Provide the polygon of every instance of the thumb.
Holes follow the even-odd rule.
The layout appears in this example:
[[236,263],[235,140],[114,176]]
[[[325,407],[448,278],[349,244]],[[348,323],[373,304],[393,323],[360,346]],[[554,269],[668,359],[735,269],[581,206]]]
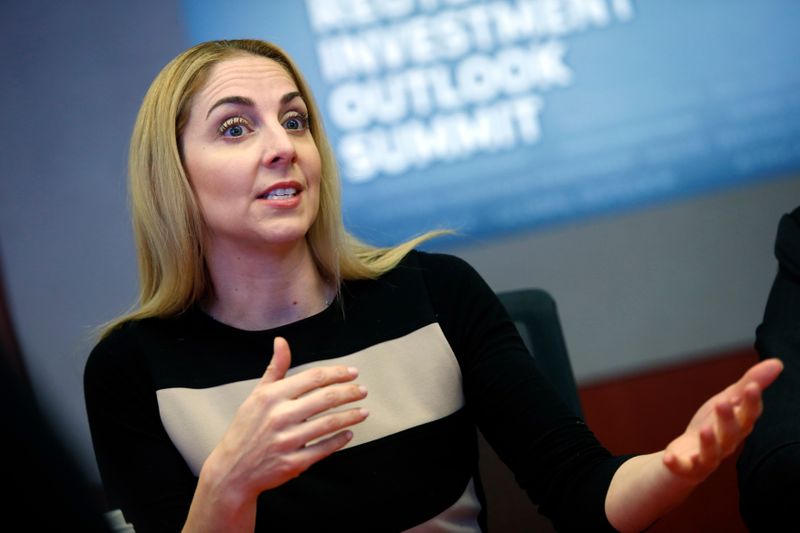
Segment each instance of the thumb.
[[276,337],[274,340],[272,358],[262,378],[262,382],[271,383],[283,379],[291,364],[291,352],[287,341],[281,337]]

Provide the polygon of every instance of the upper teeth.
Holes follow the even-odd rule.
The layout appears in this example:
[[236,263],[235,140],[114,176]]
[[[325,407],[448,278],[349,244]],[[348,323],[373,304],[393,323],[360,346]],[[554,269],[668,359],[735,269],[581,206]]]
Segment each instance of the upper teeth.
[[279,188],[269,192],[266,196],[267,199],[272,199],[280,197],[294,196],[297,192],[295,188]]

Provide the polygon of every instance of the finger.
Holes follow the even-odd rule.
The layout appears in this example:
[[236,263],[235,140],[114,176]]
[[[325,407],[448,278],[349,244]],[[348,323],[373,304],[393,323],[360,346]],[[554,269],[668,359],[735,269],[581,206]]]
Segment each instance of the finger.
[[[719,448],[719,452],[726,455],[733,451],[742,439],[742,429],[739,420],[735,415],[733,405],[728,401],[720,401],[715,406],[715,411],[717,420],[715,425],[716,429],[716,444]],[[703,434],[701,431],[701,441]]]
[[676,456],[672,452],[666,451],[663,458],[663,463],[672,471],[676,473],[678,469],[677,460]]
[[736,404],[741,403],[745,387],[751,383],[756,383],[760,390],[762,390],[769,386],[779,375],[783,368],[783,363],[778,359],[775,358],[762,361],[748,369],[739,380],[730,385],[716,396],[718,398],[727,399]]
[[369,416],[369,410],[362,408],[351,409],[323,415],[309,420],[297,426],[293,432],[293,436],[299,441],[301,446],[306,446],[313,445],[319,440],[348,427],[361,423]]
[[670,471],[679,476],[686,476],[690,474],[692,466],[692,456],[687,457],[681,457],[677,454],[668,450],[664,455],[663,462],[664,464]]
[[296,453],[299,460],[304,464],[306,469],[315,463],[328,456],[347,445],[353,438],[353,433],[349,430],[345,430],[326,438],[320,440],[313,444],[300,449]]
[[353,367],[340,366],[321,367],[311,368],[285,378],[280,384],[284,393],[287,398],[298,398],[310,392],[333,384],[346,382],[354,380],[358,375],[358,370]]
[[719,462],[719,452],[714,431],[711,426],[706,426],[699,431],[697,437],[699,444],[695,451],[686,451],[678,454],[675,450],[667,449],[663,458],[664,465],[674,474],[680,477],[698,479],[706,477],[715,467]]
[[292,451],[312,446],[338,432],[363,421],[370,413],[365,409],[356,408],[323,415],[296,425],[281,434],[280,441],[281,450]]
[[748,435],[753,426],[763,410],[763,406],[761,392],[756,383],[750,383],[745,388],[742,402],[735,411],[743,432]]
[[719,460],[720,448],[720,442],[711,426],[706,426],[699,431],[700,451],[696,458],[695,465],[703,467],[715,465]]
[[741,385],[742,391],[746,385],[752,382],[756,382],[762,391],[769,386],[779,376],[783,369],[783,365],[782,361],[776,358],[764,360],[748,369],[742,377],[737,383]]
[[275,337],[273,345],[273,354],[270,362],[262,378],[262,382],[267,383],[273,383],[284,378],[291,364],[291,355],[288,343],[283,337]]
[[282,457],[277,461],[271,470],[278,475],[277,483],[268,484],[265,489],[280,485],[291,479],[296,478],[317,462],[345,446],[354,437],[350,430],[340,432],[307,447],[299,447],[283,453]]
[[712,426],[705,426],[698,432],[699,446],[699,450],[694,454],[691,457],[684,475],[696,482],[702,481],[710,475],[719,465],[722,459],[720,443]]
[[344,383],[340,384],[332,384],[313,391],[294,401],[296,411],[297,421],[301,421],[328,410],[352,402],[364,399],[368,394],[365,386],[354,383]]

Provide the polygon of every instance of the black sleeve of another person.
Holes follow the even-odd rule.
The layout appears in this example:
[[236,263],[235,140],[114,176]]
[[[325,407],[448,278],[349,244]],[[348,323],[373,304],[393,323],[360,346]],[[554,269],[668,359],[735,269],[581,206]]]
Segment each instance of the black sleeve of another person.
[[764,412],[746,442],[737,464],[741,513],[744,521],[752,532],[781,531],[789,524],[797,524],[798,508],[800,504],[800,206],[790,214],[784,215],[780,220],[775,248],[779,269],[769,295],[762,324],[756,329],[756,348],[761,359],[777,357],[784,362],[784,370],[775,383],[764,392]]
[[0,470],[5,490],[2,498],[3,524],[17,524],[17,531],[70,531],[110,533],[111,529],[104,518],[99,497],[93,493],[84,473],[41,411],[29,387],[11,367],[5,353],[1,353],[0,399],[3,407],[3,461]]

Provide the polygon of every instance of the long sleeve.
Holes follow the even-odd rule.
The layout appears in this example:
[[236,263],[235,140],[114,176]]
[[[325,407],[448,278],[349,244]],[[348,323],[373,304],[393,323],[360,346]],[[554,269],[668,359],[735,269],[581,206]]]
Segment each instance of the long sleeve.
[[539,370],[499,300],[478,273],[464,262],[448,255],[422,255],[428,278],[429,289],[438,320],[461,361],[467,405],[478,426],[501,458],[513,471],[518,482],[561,531],[613,531],[605,516],[604,501],[611,477],[626,457],[613,457],[597,440],[581,419],[572,413]]
[[800,485],[797,481],[800,470],[800,367],[800,207],[785,215],[780,220],[775,247],[775,254],[778,261],[778,270],[769,295],[762,322],[756,330],[756,348],[761,359],[777,357],[784,362],[782,375],[763,393],[764,411],[745,444],[737,465],[739,479],[741,515],[748,526],[753,532],[781,530],[786,524],[796,522],[796,506],[800,498]]
[[127,520],[133,522],[138,533],[179,531],[183,525],[196,484],[196,480],[171,442],[161,423],[154,389],[146,369],[141,363],[135,324],[129,324],[114,332],[95,347],[91,354],[84,372],[84,387],[86,406],[95,453],[104,487],[110,506],[122,509]]

